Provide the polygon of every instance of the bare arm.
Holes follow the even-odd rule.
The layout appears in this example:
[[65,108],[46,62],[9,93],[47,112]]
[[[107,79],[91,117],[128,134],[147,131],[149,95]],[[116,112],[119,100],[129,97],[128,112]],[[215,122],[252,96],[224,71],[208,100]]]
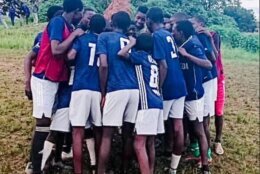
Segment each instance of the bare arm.
[[159,66],[159,83],[161,89],[163,85],[167,75],[168,66],[167,65],[166,60],[161,60],[158,62]]
[[108,67],[107,56],[105,54],[101,54],[99,58],[100,60],[99,72],[100,84],[102,97],[105,97],[106,93],[107,82],[108,76]]
[[129,57],[129,52],[131,49],[132,48],[133,48],[136,43],[136,39],[133,37],[131,36],[129,37],[130,41],[127,45],[118,52],[118,56],[120,56],[120,57],[128,59]]
[[212,65],[210,61],[206,59],[201,59],[190,54],[186,52],[187,51],[183,48],[179,48],[179,50],[180,54],[194,63],[199,66],[204,68],[211,69],[212,67]]
[[60,43],[60,42],[56,40],[52,40],[51,43],[51,48],[53,55],[59,55],[65,53],[65,51],[67,51],[73,42],[75,38],[85,33],[84,32],[83,30],[78,28],[79,29],[77,29],[72,33],[71,34],[67,39]]
[[32,51],[31,50],[25,58],[24,61],[24,68],[25,82],[25,86],[26,96],[29,98],[27,99],[31,99],[31,85],[30,85],[32,69],[32,61],[36,59],[37,55],[35,52]]
[[68,54],[67,56],[68,60],[74,60],[76,58],[77,52],[75,49],[71,49]]

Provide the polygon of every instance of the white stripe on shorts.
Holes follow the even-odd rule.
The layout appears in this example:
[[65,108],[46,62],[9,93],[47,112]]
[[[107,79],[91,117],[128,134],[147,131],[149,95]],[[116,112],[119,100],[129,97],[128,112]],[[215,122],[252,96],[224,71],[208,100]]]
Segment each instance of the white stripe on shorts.
[[137,65],[139,66],[136,66],[136,70],[138,82],[140,94],[141,104],[141,109],[143,110],[148,109],[147,95],[145,87],[145,83],[144,81],[142,69],[141,65]]

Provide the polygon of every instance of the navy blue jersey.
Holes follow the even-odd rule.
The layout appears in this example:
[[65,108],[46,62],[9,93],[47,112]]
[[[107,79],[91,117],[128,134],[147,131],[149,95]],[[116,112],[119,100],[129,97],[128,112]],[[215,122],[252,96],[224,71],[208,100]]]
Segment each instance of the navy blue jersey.
[[63,16],[57,16],[53,18],[52,18],[47,27],[48,27],[48,32],[50,40],[56,40],[60,42],[64,41],[63,40],[63,36],[65,24],[67,25],[65,26],[67,26],[69,30],[73,30],[73,27],[67,23]]
[[39,32],[35,38],[34,43],[32,49],[33,52],[37,54],[38,54],[40,47],[40,45],[42,37],[42,32],[40,32],[40,34]]
[[[213,47],[209,37],[206,35],[202,33],[198,34],[197,35],[197,36],[204,48],[206,56],[209,57],[213,51]],[[204,72],[206,77],[205,76],[204,82],[205,82],[217,77],[217,69],[215,63],[211,61],[213,67],[212,68],[208,73],[206,71]]]
[[153,58],[158,61],[162,60],[166,60],[168,67],[167,77],[166,78],[162,88],[163,96],[164,100],[168,100],[177,99],[179,98],[187,95],[187,89],[186,91],[185,81],[180,66],[179,58],[177,54],[177,51],[174,40],[171,34],[167,31],[163,29],[161,29],[153,33],[154,45]]
[[139,84],[140,98],[139,108],[140,110],[156,108],[159,109],[163,109],[163,105],[161,96],[159,90],[159,72],[157,62],[147,53],[143,51],[138,51],[136,52],[130,53],[130,59],[133,64],[137,65],[136,68],[138,83]]
[[55,105],[56,110],[65,108],[69,108],[69,106],[71,98],[72,86],[67,83],[69,82],[61,82],[59,85],[59,86],[55,102],[54,106]]
[[73,91],[81,90],[88,89],[86,90],[100,91],[99,75],[98,70],[98,57],[96,54],[96,47],[98,36],[95,34],[91,33],[87,33],[82,36],[76,40],[73,44],[73,45],[72,49],[76,50],[77,53],[75,61],[75,71],[73,83]]
[[[197,100],[204,96],[204,90],[202,85],[203,81],[203,76],[202,68],[198,66],[186,58],[181,56],[180,57],[181,67],[183,72],[186,83],[188,94],[186,97],[186,101]],[[184,46],[183,44],[183,48],[185,48],[188,53],[196,57],[203,59],[207,59],[204,51],[203,47],[197,37],[192,37]]]
[[130,62],[121,58],[117,55],[118,53],[129,41],[125,35],[121,33],[117,32],[107,32],[100,34],[100,35],[98,39],[97,50],[97,55],[104,54],[107,56],[108,62],[108,77],[107,92],[118,91],[116,90],[134,89],[138,89],[138,85],[134,65]]

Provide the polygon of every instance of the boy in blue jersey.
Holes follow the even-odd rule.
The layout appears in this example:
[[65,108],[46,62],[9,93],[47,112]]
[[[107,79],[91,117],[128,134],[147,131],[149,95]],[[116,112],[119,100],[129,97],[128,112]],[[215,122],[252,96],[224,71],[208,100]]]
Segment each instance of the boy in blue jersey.
[[[101,15],[94,15],[90,21],[90,31],[82,36],[74,42],[71,50],[68,54],[68,59],[75,59],[75,73],[73,82],[72,95],[70,106],[70,119],[73,129],[72,133],[73,137],[74,171],[76,173],[83,173],[82,161],[83,157],[82,152],[85,126],[87,121],[89,121],[94,125],[94,129],[98,129],[102,126],[101,117],[101,110],[100,106],[101,100],[101,96],[99,79],[98,70],[98,57],[96,54],[96,48],[98,36],[104,29],[106,25],[105,18]],[[99,130],[95,131],[96,135],[96,142],[97,150],[99,147],[101,135]]]
[[213,38],[209,32],[207,33],[205,29],[205,20],[204,18],[200,16],[196,16],[191,19],[191,21],[197,34],[196,34],[203,46],[207,57],[211,62],[213,66],[211,70],[207,71],[209,70],[204,71],[205,77],[204,76],[203,86],[205,91],[204,100],[204,128],[207,136],[209,147],[208,155],[210,162],[212,158],[211,155],[210,143],[211,145],[210,138],[210,132],[209,127],[210,117],[215,115],[215,103],[217,96],[217,71],[215,63],[216,59],[218,53],[217,53]]
[[147,14],[147,26],[149,30],[153,33],[154,46],[153,51],[153,58],[157,61],[159,65],[160,79],[160,86],[162,89],[164,109],[164,120],[168,120],[169,118],[173,128],[172,132],[174,136],[174,143],[172,151],[172,161],[171,168],[175,170],[177,169],[181,156],[184,144],[183,121],[183,117],[185,97],[187,93],[185,82],[182,71],[180,67],[179,58],[177,54],[177,51],[174,40],[171,34],[163,28],[163,13],[161,9],[156,7],[150,9]]
[[[102,33],[99,37],[97,47],[97,53],[100,57],[100,65],[99,70],[101,91],[102,95],[102,103],[104,103],[102,123],[103,123],[103,132],[101,145],[98,160],[98,174],[104,174],[106,169],[106,165],[108,161],[111,148],[111,142],[115,129],[123,125],[123,134],[124,158],[129,158],[130,147],[132,149],[132,134],[137,112],[139,100],[139,93],[137,79],[134,65],[130,62],[119,57],[117,54],[129,41],[125,34],[131,22],[130,16],[125,12],[120,11],[112,16],[112,20],[113,32]],[[123,163],[129,160],[124,159]],[[124,163],[123,170],[126,168]]]
[[[155,135],[164,133],[163,120],[163,102],[159,90],[159,72],[158,68],[157,63],[150,55],[152,53],[153,43],[152,36],[149,34],[142,34],[136,38],[129,37],[130,41],[118,54],[120,56],[128,60],[135,65],[137,65],[137,77],[138,79],[140,96],[139,109],[137,116],[135,127],[136,133],[134,144],[135,150],[140,167],[141,174],[147,173],[154,174],[155,152]],[[136,50],[130,53],[128,52],[134,47]]]
[[204,94],[204,90],[202,85],[203,81],[203,77],[202,68],[206,68],[208,69],[212,68],[212,64],[206,57],[204,52],[203,47],[199,41],[196,36],[194,36],[195,32],[191,22],[187,21],[178,21],[174,27],[173,33],[179,48],[181,66],[184,76],[187,88],[188,94],[186,97],[185,106],[185,111],[188,117],[192,124],[192,128],[196,137],[198,138],[201,149],[201,159],[203,167],[202,168],[203,173],[205,174],[209,173],[208,158],[207,159],[208,144],[203,125],[203,118],[204,100],[203,96]]

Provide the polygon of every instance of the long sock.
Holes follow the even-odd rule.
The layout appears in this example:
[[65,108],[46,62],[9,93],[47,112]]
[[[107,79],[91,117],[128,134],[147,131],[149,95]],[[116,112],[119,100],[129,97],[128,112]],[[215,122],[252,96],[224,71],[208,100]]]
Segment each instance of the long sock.
[[87,147],[90,157],[90,162],[92,166],[96,165],[96,159],[95,146],[95,142],[94,138],[89,138],[91,139],[86,139],[86,143]]
[[171,163],[170,168],[171,166],[171,168],[176,170],[178,167],[181,157],[181,155],[178,155],[172,154]]
[[45,140],[44,145],[42,152],[42,159],[41,166],[41,170],[43,170],[48,159],[52,151],[52,149],[54,146],[54,144],[52,142],[46,141]]
[[33,172],[36,173],[41,173],[41,168],[42,154],[39,154],[39,152],[43,149],[44,143],[49,133],[49,127],[38,127],[37,125],[32,142],[32,155],[31,160],[32,158]]

